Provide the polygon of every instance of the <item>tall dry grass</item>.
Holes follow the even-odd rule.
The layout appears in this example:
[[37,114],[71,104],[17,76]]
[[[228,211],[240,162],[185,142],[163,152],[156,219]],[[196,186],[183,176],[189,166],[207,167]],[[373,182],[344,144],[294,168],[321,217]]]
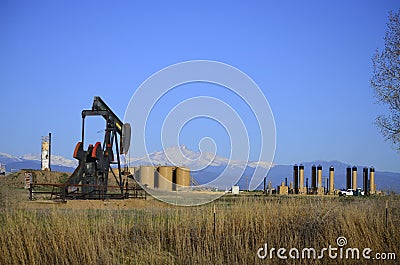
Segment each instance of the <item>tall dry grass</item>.
[[[385,198],[355,199],[316,197],[261,197],[224,197],[212,204],[197,207],[155,208],[135,210],[102,210],[18,209],[2,208],[0,214],[0,264],[199,264],[363,264],[364,260],[333,260],[326,258],[319,260],[295,260],[259,259],[256,254],[258,249],[267,243],[269,247],[301,248],[312,247],[318,250],[329,245],[336,246],[336,237],[343,236],[347,238],[348,246],[362,248],[370,247],[374,252],[394,252],[400,257],[400,198],[390,197],[388,225],[386,227],[385,210]],[[394,261],[376,261],[372,264],[399,264],[399,257]],[[213,209],[216,204],[216,215],[215,232]]]

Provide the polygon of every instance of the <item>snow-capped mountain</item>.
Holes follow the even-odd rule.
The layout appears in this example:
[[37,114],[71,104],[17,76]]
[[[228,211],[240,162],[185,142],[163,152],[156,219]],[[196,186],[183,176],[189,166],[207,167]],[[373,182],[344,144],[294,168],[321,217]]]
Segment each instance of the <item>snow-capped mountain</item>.
[[[5,153],[0,153],[0,163],[6,166],[6,170],[8,171],[26,168],[39,169],[41,162],[41,158],[40,154],[25,154],[21,156],[16,156]],[[56,170],[71,171],[77,166],[77,161],[75,160],[62,157],[63,156],[51,155],[51,166],[54,166]]]
[[21,162],[23,159],[19,157],[15,156],[5,153],[0,152],[0,163],[5,164],[16,162]]
[[[78,165],[77,160],[73,159],[69,159],[61,156],[55,155],[51,155],[51,164],[53,165],[69,167],[75,167]],[[19,158],[23,160],[28,160],[41,161],[41,155],[37,153],[34,154],[30,153],[29,154],[25,154],[20,157]]]
[[165,151],[161,151],[150,153],[148,156],[144,156],[140,158],[130,158],[130,164],[134,166],[149,164],[158,165],[163,165],[186,166],[193,170],[197,170],[205,168],[208,166],[215,167],[227,166],[231,168],[242,168],[247,166],[252,167],[257,167],[269,168],[273,163],[263,161],[257,162],[252,162],[236,160],[230,160],[227,158],[215,155],[214,153],[208,152],[204,152],[202,153],[193,151],[189,149],[184,145],[179,146],[171,147],[165,149]]

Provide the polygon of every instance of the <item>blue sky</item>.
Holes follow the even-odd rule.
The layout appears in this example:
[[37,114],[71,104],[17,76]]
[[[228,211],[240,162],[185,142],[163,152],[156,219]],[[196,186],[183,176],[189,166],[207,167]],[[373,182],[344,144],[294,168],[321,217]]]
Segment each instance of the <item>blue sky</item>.
[[[0,57],[1,129],[0,151],[16,155],[40,152],[40,137],[51,131],[53,135],[53,153],[71,158],[76,142],[80,140],[81,110],[91,107],[93,96],[100,95],[122,119],[134,90],[152,74],[165,67],[183,61],[199,59],[221,61],[242,70],[259,85],[269,102],[275,118],[277,137],[275,163],[291,164],[314,160],[338,160],[357,165],[373,165],[379,170],[400,171],[400,157],[383,138],[373,123],[376,116],[385,111],[385,107],[376,104],[369,82],[372,71],[371,57],[377,48],[383,48],[388,11],[400,9],[399,1],[247,1],[200,1],[196,3],[189,1],[88,1],[14,1],[2,0],[0,4]],[[200,120],[184,128],[188,136],[181,138],[182,143],[196,151],[199,138],[204,136],[199,129],[207,126],[216,139],[222,138],[218,150],[222,156],[229,152],[224,130],[209,121]],[[93,122],[94,133],[101,129],[101,125]],[[160,146],[150,144],[150,151],[156,151]]]

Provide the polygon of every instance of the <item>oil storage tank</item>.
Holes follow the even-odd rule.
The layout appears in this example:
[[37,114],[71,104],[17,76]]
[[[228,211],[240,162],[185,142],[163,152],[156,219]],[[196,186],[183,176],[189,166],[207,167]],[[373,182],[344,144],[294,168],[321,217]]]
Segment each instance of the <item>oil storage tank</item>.
[[168,191],[172,191],[174,186],[173,183],[175,183],[176,179],[175,171],[175,167],[171,166],[159,166],[157,170],[158,172],[156,179],[157,185],[160,190]]
[[176,170],[176,188],[178,189],[182,189],[186,188],[190,186],[190,169],[185,167],[177,167]]
[[153,166],[140,166],[139,170],[135,171],[135,176],[137,180],[142,186],[153,189],[155,186],[156,168]]

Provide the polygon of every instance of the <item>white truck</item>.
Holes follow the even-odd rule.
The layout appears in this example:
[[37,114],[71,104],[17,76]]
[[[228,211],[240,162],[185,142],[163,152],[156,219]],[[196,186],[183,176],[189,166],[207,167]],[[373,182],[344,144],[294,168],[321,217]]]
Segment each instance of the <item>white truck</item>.
[[356,190],[352,189],[343,190],[339,191],[339,196],[364,196],[365,192],[360,189],[362,188],[357,188]]
[[352,189],[349,189],[345,190],[340,190],[339,192],[339,196],[353,196],[354,194],[354,190]]

